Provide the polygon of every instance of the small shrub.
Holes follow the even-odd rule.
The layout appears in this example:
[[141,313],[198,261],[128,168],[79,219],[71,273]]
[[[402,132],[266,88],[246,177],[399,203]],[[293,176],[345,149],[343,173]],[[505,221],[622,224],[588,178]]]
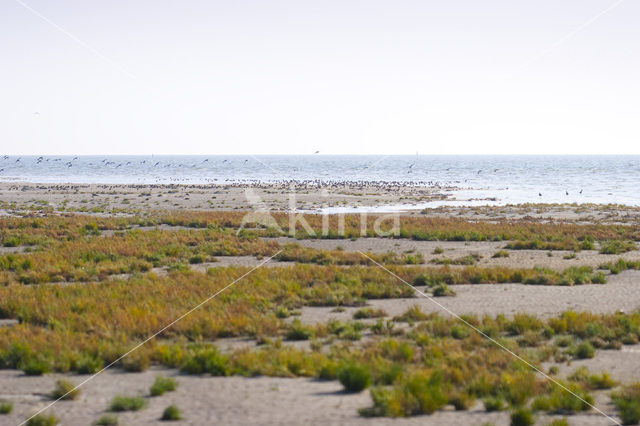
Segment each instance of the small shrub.
[[80,394],[80,389],[75,389],[75,384],[63,379],[61,379],[56,382],[56,387],[49,396],[53,399],[74,400],[78,398]]
[[182,365],[181,370],[182,371],[189,374],[203,374],[208,373],[214,376],[228,376],[231,372],[228,357],[222,355],[216,347],[212,346],[207,346],[205,347],[196,348]]
[[353,316],[354,319],[378,318],[387,316],[387,312],[382,309],[376,309],[367,307],[369,308],[362,308],[355,312]]
[[599,252],[602,254],[619,254],[634,250],[637,248],[636,244],[632,241],[627,241],[613,240],[602,244]]
[[100,358],[89,355],[85,353],[78,361],[76,364],[76,371],[80,374],[93,374],[99,371],[103,366],[103,362]]
[[456,292],[452,290],[445,284],[440,284],[433,288],[433,292],[432,293],[434,297],[455,296]]
[[31,376],[39,376],[49,372],[50,368],[49,362],[39,358],[34,357],[27,360],[21,364],[20,368],[26,375]]
[[375,397],[373,391],[371,395],[374,402],[374,407],[382,408],[385,412],[384,415],[392,416],[426,414],[431,414],[444,406],[447,402],[447,398],[443,392],[442,379],[442,374],[436,371],[429,375],[425,372],[416,372],[405,379],[392,389],[385,392],[380,392]]
[[351,363],[339,369],[337,376],[339,381],[344,387],[347,392],[360,392],[368,387],[371,383],[371,375],[367,367],[353,363]]
[[16,237],[12,237],[14,236],[10,237],[6,237],[8,238],[4,239],[3,244],[4,247],[18,247],[20,244],[20,240]]
[[189,263],[192,264],[200,264],[205,262],[206,260],[206,256],[202,254],[198,254],[189,258]]
[[286,307],[280,306],[278,306],[275,311],[275,316],[278,318],[282,319],[287,318],[291,315],[289,311]]
[[419,306],[414,304],[409,308],[402,314],[400,316],[394,317],[393,321],[402,322],[416,322],[426,320],[429,316],[425,313],[420,310]]
[[174,421],[181,420],[182,418],[181,412],[178,407],[174,405],[170,405],[164,410],[162,415],[161,420],[166,421]]
[[161,376],[157,376],[154,382],[150,388],[150,395],[156,397],[154,396],[159,396],[169,391],[174,391],[177,386],[176,381],[172,378],[165,377]]
[[121,361],[123,369],[128,372],[141,372],[146,371],[149,367],[151,362],[149,356],[142,352],[140,352],[133,355],[126,357]]
[[502,249],[493,254],[492,258],[505,258],[509,257],[510,253],[506,250]]
[[611,395],[612,400],[618,411],[618,414],[624,425],[640,424],[640,383],[634,383],[624,387],[618,392]]
[[461,411],[468,410],[472,406],[475,401],[475,398],[467,392],[462,392],[457,394],[450,398],[448,402],[453,405],[456,411]]
[[565,418],[561,418],[563,419],[556,419],[550,422],[547,426],[569,426],[568,420]]
[[582,359],[593,358],[595,354],[595,350],[591,343],[584,341],[577,346],[575,351],[575,355],[578,359]]
[[302,340],[307,340],[314,335],[313,331],[310,327],[302,325],[298,319],[296,319],[292,322],[291,326],[286,335],[286,339],[295,341]]
[[453,325],[455,326],[451,327],[450,333],[452,338],[459,339],[463,339],[469,336],[469,330],[467,326],[459,325]]
[[526,408],[519,408],[512,413],[510,417],[510,422],[511,426],[531,426],[534,424],[535,420],[534,416],[530,409]]
[[9,402],[0,402],[0,415],[3,415],[11,413],[13,409],[13,404]]
[[119,420],[117,416],[113,414],[105,414],[93,423],[94,426],[118,426],[119,424]]
[[501,411],[505,409],[506,408],[506,404],[504,400],[502,398],[498,397],[490,397],[492,398],[487,398],[483,400],[484,407],[487,412]]
[[444,249],[442,247],[438,246],[436,246],[433,251],[433,254],[438,255],[444,253]]
[[27,426],[54,426],[58,424],[57,418],[53,415],[49,415],[39,414],[29,419],[26,423]]
[[146,401],[141,397],[132,397],[117,395],[112,401],[109,406],[109,410],[117,412],[130,411],[137,411],[145,407]]
[[[566,390],[556,386],[547,394],[537,397],[532,404],[532,408],[536,410],[546,411],[556,413],[561,413],[585,411],[590,410],[594,398],[576,384],[570,383],[565,386],[573,392],[573,394],[566,391]],[[579,397],[578,399],[575,395]]]

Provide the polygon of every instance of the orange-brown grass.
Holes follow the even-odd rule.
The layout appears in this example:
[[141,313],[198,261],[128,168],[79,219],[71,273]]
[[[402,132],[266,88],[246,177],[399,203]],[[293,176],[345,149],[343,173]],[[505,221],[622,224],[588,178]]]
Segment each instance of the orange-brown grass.
[[238,237],[231,233],[213,230],[194,231],[184,230],[171,231],[153,230],[146,231],[131,230],[109,236],[79,236],[75,238],[50,241],[47,246],[29,253],[17,253],[0,256],[0,283],[8,283],[18,281],[29,284],[65,281],[94,281],[101,280],[112,274],[143,272],[150,270],[152,266],[164,266],[178,262],[186,263],[194,256],[200,256],[205,260],[214,260],[214,256],[237,255],[269,255],[274,253],[278,247],[277,242],[251,238]]
[[[425,216],[416,216],[400,215],[400,237],[421,240],[478,241],[526,240],[557,241],[569,240],[573,242],[582,241],[588,237],[592,237],[597,240],[640,239],[640,230],[633,226],[625,225],[579,224],[560,222],[551,223],[540,220],[529,219],[525,220],[473,221],[456,218],[437,218]],[[360,215],[344,215],[344,234],[340,235],[340,216],[332,215],[327,218],[322,215],[305,214],[300,216],[311,226],[317,238],[345,238],[360,237],[362,228],[366,229],[365,236],[376,236],[374,225],[381,215],[368,215],[363,226]],[[245,212],[176,212],[160,215],[158,221],[165,224],[200,227],[205,227],[211,225],[238,228],[242,222]],[[272,215],[285,233],[289,234],[289,215],[285,213],[273,213]],[[297,238],[310,238],[298,221],[295,229]],[[379,228],[384,231],[390,229],[392,221],[382,221]],[[328,233],[323,234],[323,222],[328,221]]]

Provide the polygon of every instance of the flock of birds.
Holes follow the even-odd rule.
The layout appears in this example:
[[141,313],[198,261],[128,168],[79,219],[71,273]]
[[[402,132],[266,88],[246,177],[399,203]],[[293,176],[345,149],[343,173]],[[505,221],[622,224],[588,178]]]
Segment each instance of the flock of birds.
[[[283,179],[278,181],[269,183],[271,185],[279,183],[286,185],[296,184],[295,185],[331,188],[332,185],[369,186],[389,187],[395,188],[409,184],[413,186],[426,186],[438,188],[447,188],[462,183],[458,179],[446,183],[430,180],[414,180],[410,182],[402,181],[393,182],[389,181],[377,181],[373,182],[364,180],[334,182],[317,179]],[[122,167],[143,167],[151,170],[165,168],[187,168],[196,169],[206,164],[213,164],[215,160],[206,158],[199,162],[183,163],[175,162],[157,161],[150,159],[143,159],[139,161],[115,161],[107,157],[98,162],[81,163],[83,167],[89,167],[93,170],[100,168],[109,168],[118,169]],[[69,160],[62,157],[50,157],[40,156],[34,159],[21,157],[14,158],[5,154],[0,161],[0,173],[6,172],[7,164],[22,166],[29,162],[37,165],[45,163],[59,164],[63,167],[70,168],[80,165],[77,155]],[[177,182],[190,182],[193,178],[174,176],[155,178],[156,183],[164,181]],[[226,178],[223,182],[231,182],[258,184],[263,182],[257,179],[232,179]],[[227,166],[237,162],[237,160],[223,159],[217,161],[220,166]],[[416,162],[411,162],[406,169],[407,174],[413,173],[416,169]],[[208,183],[217,183],[219,178],[199,178]],[[249,162],[248,158],[238,160],[243,167]],[[363,165],[363,171],[375,166],[375,164]],[[479,176],[486,171],[480,169],[475,174]],[[448,167],[445,172],[451,172],[453,167]],[[500,169],[494,168],[492,173],[497,173]],[[569,191],[565,190],[566,196],[570,195]],[[298,171],[297,167],[293,167],[293,171]],[[467,183],[469,179],[465,179],[463,183]],[[542,191],[537,196],[542,197]],[[581,188],[579,194],[584,193]],[[313,153],[319,154],[320,150]],[[90,169],[85,171],[90,173]]]

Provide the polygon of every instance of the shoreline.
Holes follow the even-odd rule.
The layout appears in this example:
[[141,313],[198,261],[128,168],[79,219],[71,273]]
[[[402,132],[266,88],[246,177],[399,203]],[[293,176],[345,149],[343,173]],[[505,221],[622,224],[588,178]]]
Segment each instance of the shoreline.
[[16,183],[0,182],[0,211],[19,210],[46,210],[96,213],[135,212],[158,210],[191,210],[198,211],[221,210],[252,210],[324,214],[394,213],[411,214],[481,210],[487,212],[493,210],[519,211],[541,209],[554,212],[584,209],[596,212],[603,210],[622,210],[626,212],[640,212],[640,207],[634,205],[584,202],[547,203],[542,200],[538,203],[512,203],[492,197],[460,197],[460,195],[472,195],[457,187],[406,185],[402,183],[375,182],[363,183],[356,182],[324,183],[317,181],[293,181],[279,184],[246,184],[234,183],[201,185],[191,184],[74,184]]

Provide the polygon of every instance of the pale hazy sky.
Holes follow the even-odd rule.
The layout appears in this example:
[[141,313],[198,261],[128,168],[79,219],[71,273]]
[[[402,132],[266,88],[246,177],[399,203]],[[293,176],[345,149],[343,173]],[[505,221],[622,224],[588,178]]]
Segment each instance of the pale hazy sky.
[[[310,154],[319,149],[324,154],[411,154],[616,153],[640,153],[640,2],[604,0],[518,0],[256,1],[4,0],[0,4],[0,153],[17,154]],[[49,22],[23,6],[20,1],[39,12]]]

